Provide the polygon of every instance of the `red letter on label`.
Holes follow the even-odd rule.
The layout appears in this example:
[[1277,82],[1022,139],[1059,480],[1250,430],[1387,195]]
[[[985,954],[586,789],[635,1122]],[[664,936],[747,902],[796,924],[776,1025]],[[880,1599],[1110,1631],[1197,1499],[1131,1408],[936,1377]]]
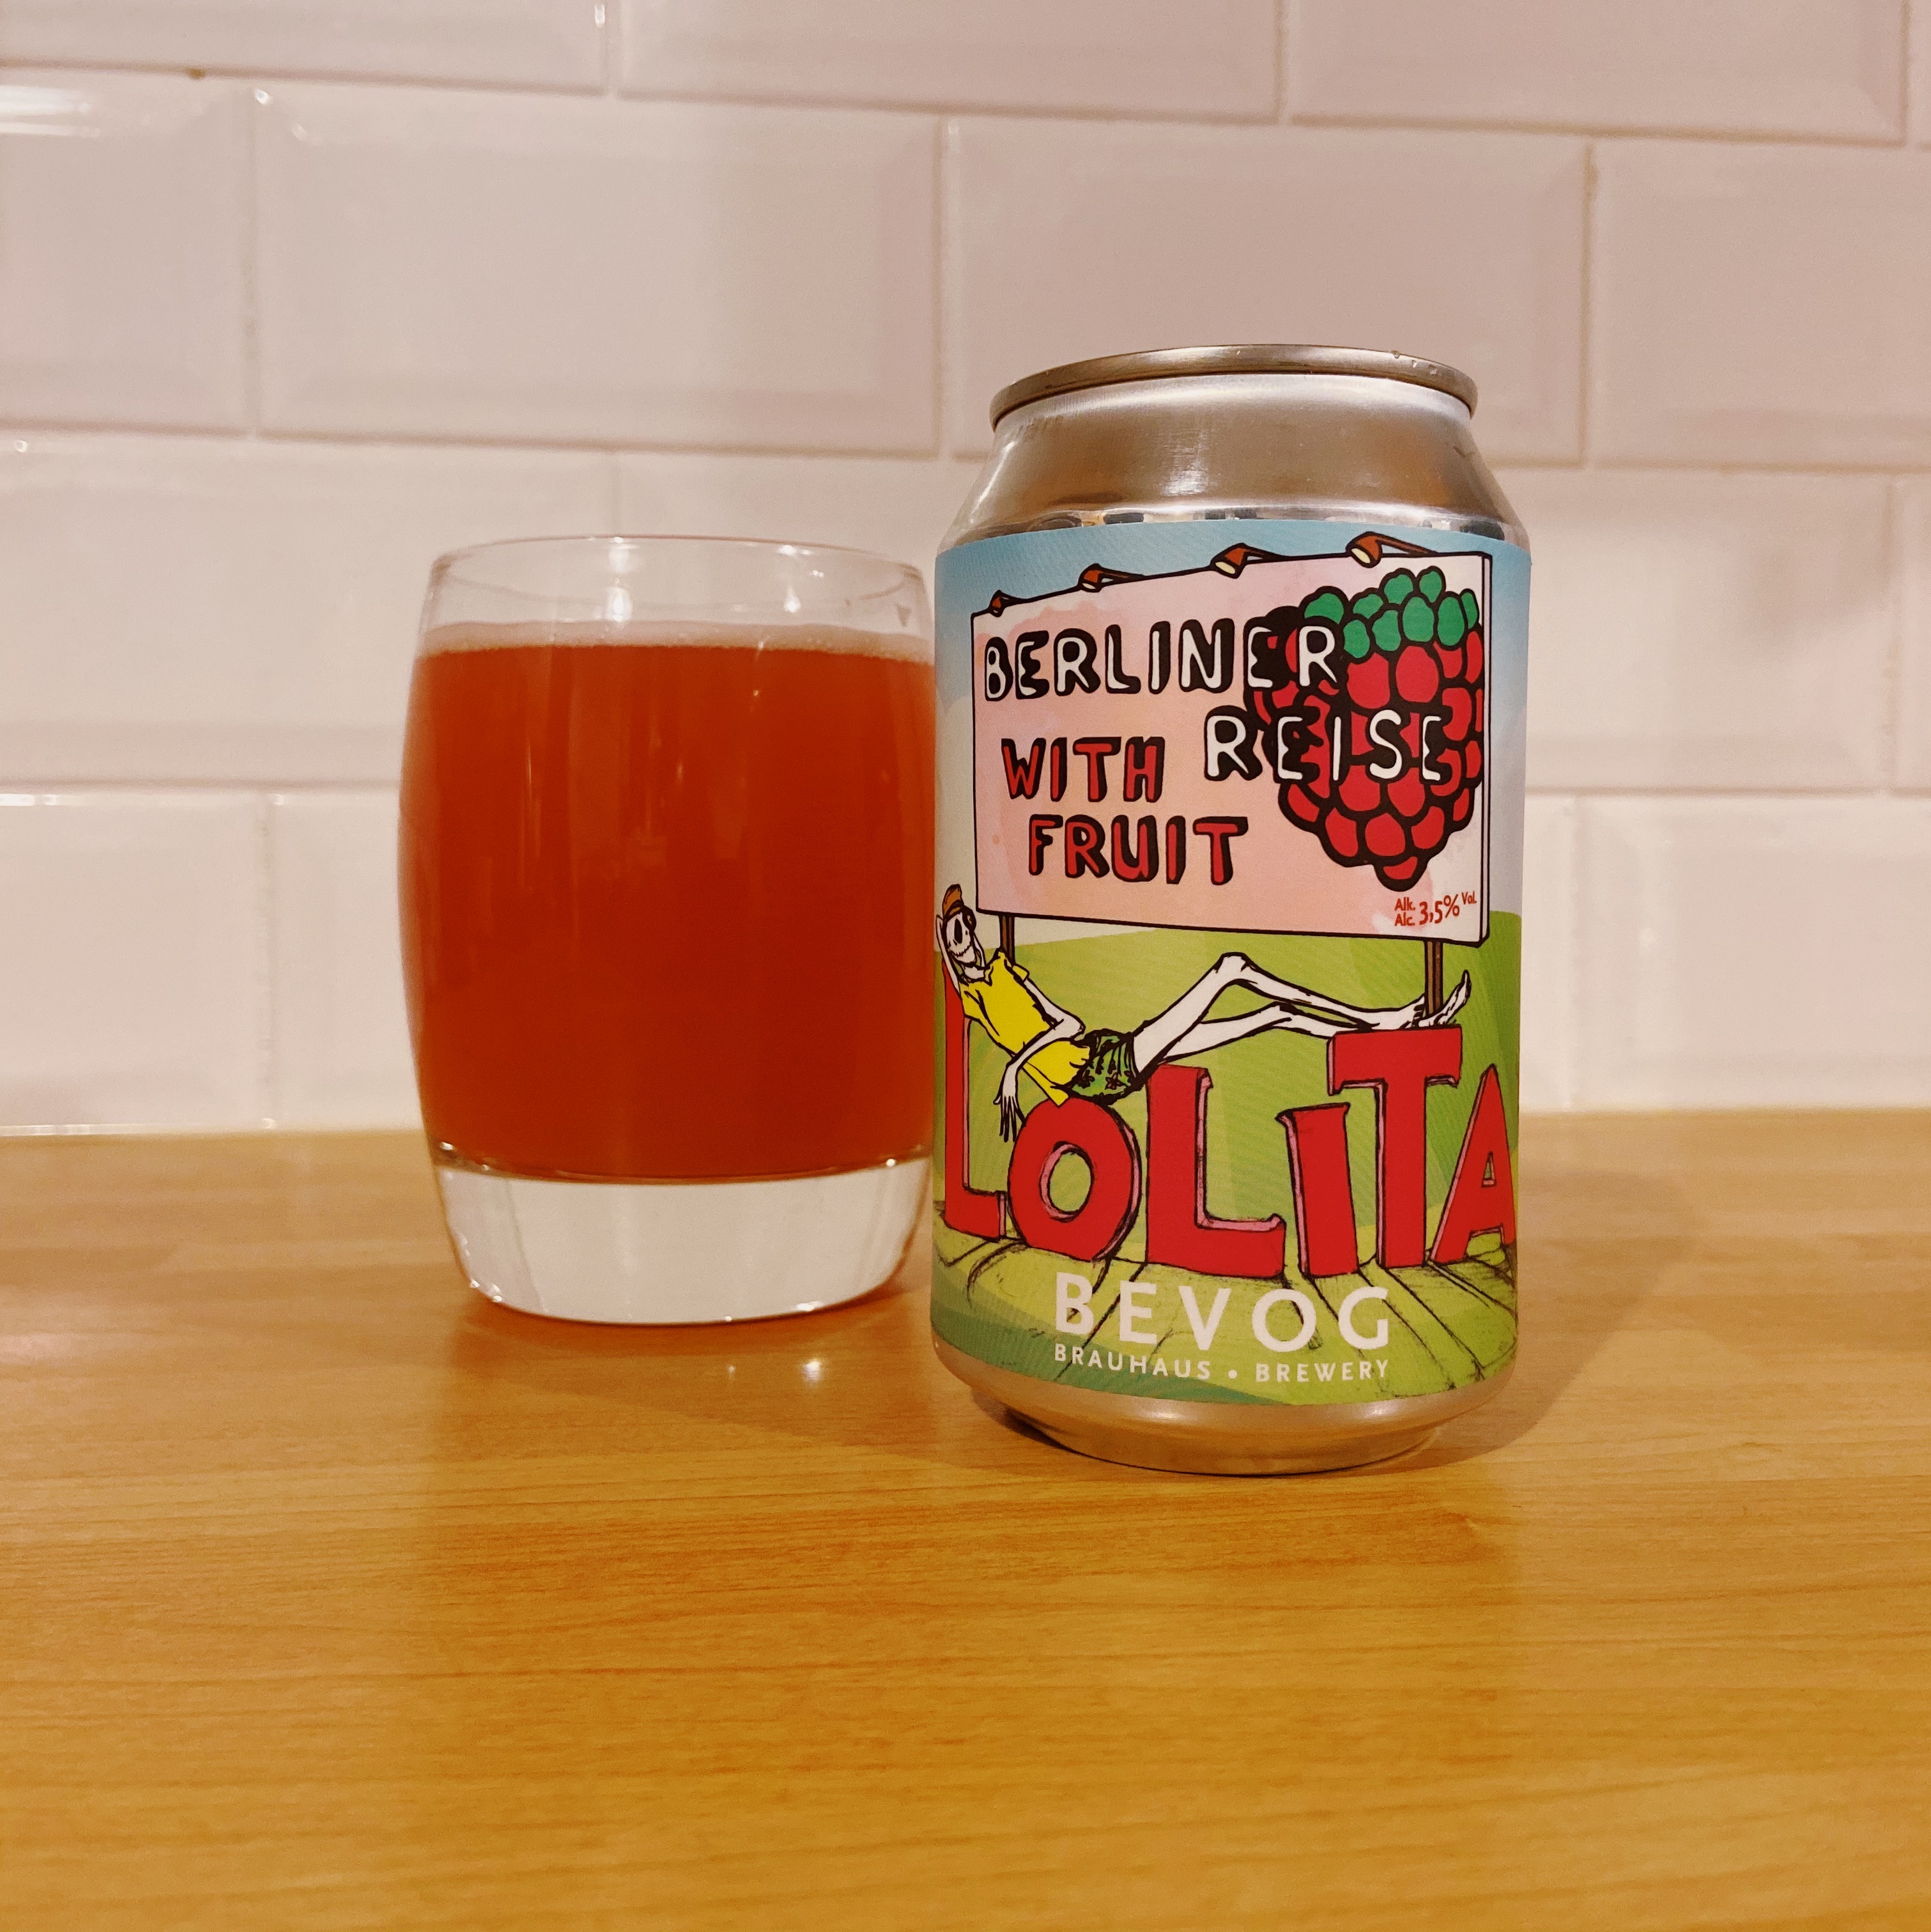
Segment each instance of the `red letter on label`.
[[1329,1042],[1329,1088],[1335,1094],[1350,1086],[1368,1085],[1376,1089],[1377,1120],[1377,1257],[1384,1267],[1417,1266],[1426,1258],[1426,1089],[1430,1084],[1451,1083],[1459,1078],[1463,1046],[1458,1027],[1341,1034]]
[[1029,820],[1029,872],[1036,878],[1044,871],[1046,853],[1052,842],[1055,831],[1064,821],[1058,814],[1035,814]]
[[[1074,1096],[1059,1104],[1038,1103],[1028,1112],[1014,1148],[1008,1178],[1012,1217],[1021,1238],[1031,1246],[1087,1262],[1114,1250],[1124,1238],[1139,1208],[1143,1186],[1140,1154],[1132,1136],[1116,1114],[1092,1102]],[[1051,1178],[1061,1160],[1070,1154],[1079,1155],[1090,1171],[1090,1184],[1085,1202],[1077,1210],[1061,1210],[1050,1198]]]
[[1106,876],[1109,869],[1104,854],[1104,830],[1098,820],[1084,814],[1075,814],[1067,821],[1065,827],[1065,867],[1068,878],[1076,878],[1087,872],[1100,877]]
[[1119,753],[1122,742],[1116,737],[1089,737],[1074,740],[1071,748],[1074,754],[1086,760],[1087,766],[1087,799],[1091,802],[1103,802],[1108,796],[1105,760],[1110,756]]
[[956,989],[947,974],[945,985],[946,1027],[944,1076],[945,1190],[941,1217],[953,1232],[997,1240],[1004,1232],[1001,1195],[973,1188],[969,1183],[969,1023]]
[[1146,739],[1134,737],[1126,740],[1122,778],[1122,798],[1127,802],[1143,799],[1147,803],[1158,803],[1163,787],[1164,739],[1156,736]]
[[1278,1116],[1286,1134],[1296,1218],[1299,1266],[1310,1277],[1354,1273],[1359,1266],[1346,1129],[1347,1103],[1340,1102],[1292,1109]]
[[1278,1216],[1260,1220],[1224,1220],[1209,1214],[1206,1205],[1206,1108],[1211,1079],[1204,1068],[1170,1064],[1158,1068],[1147,1084],[1149,1152],[1147,1262],[1230,1276],[1263,1277],[1279,1274],[1285,1256],[1285,1226]]
[[1130,848],[1128,841],[1128,821],[1124,815],[1114,817],[1112,828],[1112,861],[1114,876],[1128,882],[1144,882],[1154,879],[1159,865],[1158,822],[1150,816],[1140,818],[1137,844]]
[[1193,830],[1210,842],[1210,877],[1214,885],[1228,884],[1234,876],[1230,839],[1246,834],[1250,824],[1245,816],[1196,819],[1193,823]]
[[1002,740],[1002,754],[1010,798],[1033,798],[1038,792],[1045,748],[1045,740],[1035,738],[1029,755],[1024,760],[1020,759],[1014,740],[1008,739]]
[[1512,1246],[1516,1240],[1515,1205],[1505,1112],[1496,1068],[1492,1065],[1484,1071],[1431,1252],[1431,1259],[1440,1264],[1465,1260],[1473,1236],[1495,1232]]

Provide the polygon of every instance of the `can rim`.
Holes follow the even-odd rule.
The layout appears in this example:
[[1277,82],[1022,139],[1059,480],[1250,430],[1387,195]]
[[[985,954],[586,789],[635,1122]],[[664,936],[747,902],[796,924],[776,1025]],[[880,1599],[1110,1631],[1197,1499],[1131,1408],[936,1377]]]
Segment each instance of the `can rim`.
[[1006,414],[1023,405],[1053,395],[1113,384],[1156,378],[1230,374],[1272,374],[1365,376],[1402,382],[1447,393],[1474,413],[1478,392],[1474,380],[1452,365],[1394,351],[1323,345],[1249,344],[1171,348],[1119,353],[1059,365],[1020,379],[1000,390],[993,400],[990,416],[995,428]]

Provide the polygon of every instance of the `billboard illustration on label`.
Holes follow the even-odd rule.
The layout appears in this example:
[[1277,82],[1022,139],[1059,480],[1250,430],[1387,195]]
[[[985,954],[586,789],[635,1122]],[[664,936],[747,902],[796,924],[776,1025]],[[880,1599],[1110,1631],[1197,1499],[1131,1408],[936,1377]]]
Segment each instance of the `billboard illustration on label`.
[[972,622],[978,902],[1016,915],[1222,930],[1388,935],[1413,926],[1423,903],[1445,937],[1472,941],[1486,933],[1486,794],[1482,784],[1488,558],[1480,552],[1389,561],[1392,539],[1376,538],[1356,556],[1284,558],[1240,544],[1200,568],[1142,579],[1092,568],[1093,582],[1035,600],[994,599]]
[[[969,648],[971,876],[941,878],[935,937],[944,975],[934,1325],[952,1345],[999,1365],[1095,1388],[1220,1400],[1356,1401],[1457,1387],[1506,1363],[1514,1345],[1513,1125],[1519,914],[1491,905],[1491,692],[1497,544],[1419,531],[1443,547],[1361,528],[1314,554],[1290,548],[1332,527],[1255,522],[1245,540],[1164,570],[1088,560],[1044,592],[985,594],[956,609],[941,559],[941,652]],[[1080,531],[987,539],[1035,566],[1077,560]]]

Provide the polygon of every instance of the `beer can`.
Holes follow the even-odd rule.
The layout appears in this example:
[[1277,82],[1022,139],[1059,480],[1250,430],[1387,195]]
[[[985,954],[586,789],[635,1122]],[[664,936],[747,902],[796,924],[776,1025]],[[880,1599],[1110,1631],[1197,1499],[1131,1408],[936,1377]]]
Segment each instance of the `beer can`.
[[1515,1163],[1528,562],[1527,538],[1473,441],[1474,384],[1446,365],[1383,351],[1252,344],[1119,355],[1052,369],[1011,385],[994,400],[995,446],[938,559],[937,1102],[932,1321],[938,1356],[963,1381],[1054,1441],[1091,1455],[1164,1469],[1259,1474],[1336,1468],[1399,1455],[1502,1388],[1517,1344]]

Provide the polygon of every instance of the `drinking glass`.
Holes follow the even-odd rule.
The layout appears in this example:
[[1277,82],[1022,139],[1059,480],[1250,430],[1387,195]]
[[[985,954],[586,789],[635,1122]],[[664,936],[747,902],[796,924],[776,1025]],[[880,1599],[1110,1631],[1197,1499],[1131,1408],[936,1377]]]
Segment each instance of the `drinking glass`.
[[622,1323],[725,1321],[812,1310],[864,1293],[891,1274],[923,1204],[929,1136],[934,697],[928,602],[917,572],[877,556],[833,548],[709,538],[597,537],[491,543],[442,557],[431,576],[410,703],[401,797],[400,880],[406,983],[422,1112],[451,1236],[473,1285],[495,1300],[554,1316]]

